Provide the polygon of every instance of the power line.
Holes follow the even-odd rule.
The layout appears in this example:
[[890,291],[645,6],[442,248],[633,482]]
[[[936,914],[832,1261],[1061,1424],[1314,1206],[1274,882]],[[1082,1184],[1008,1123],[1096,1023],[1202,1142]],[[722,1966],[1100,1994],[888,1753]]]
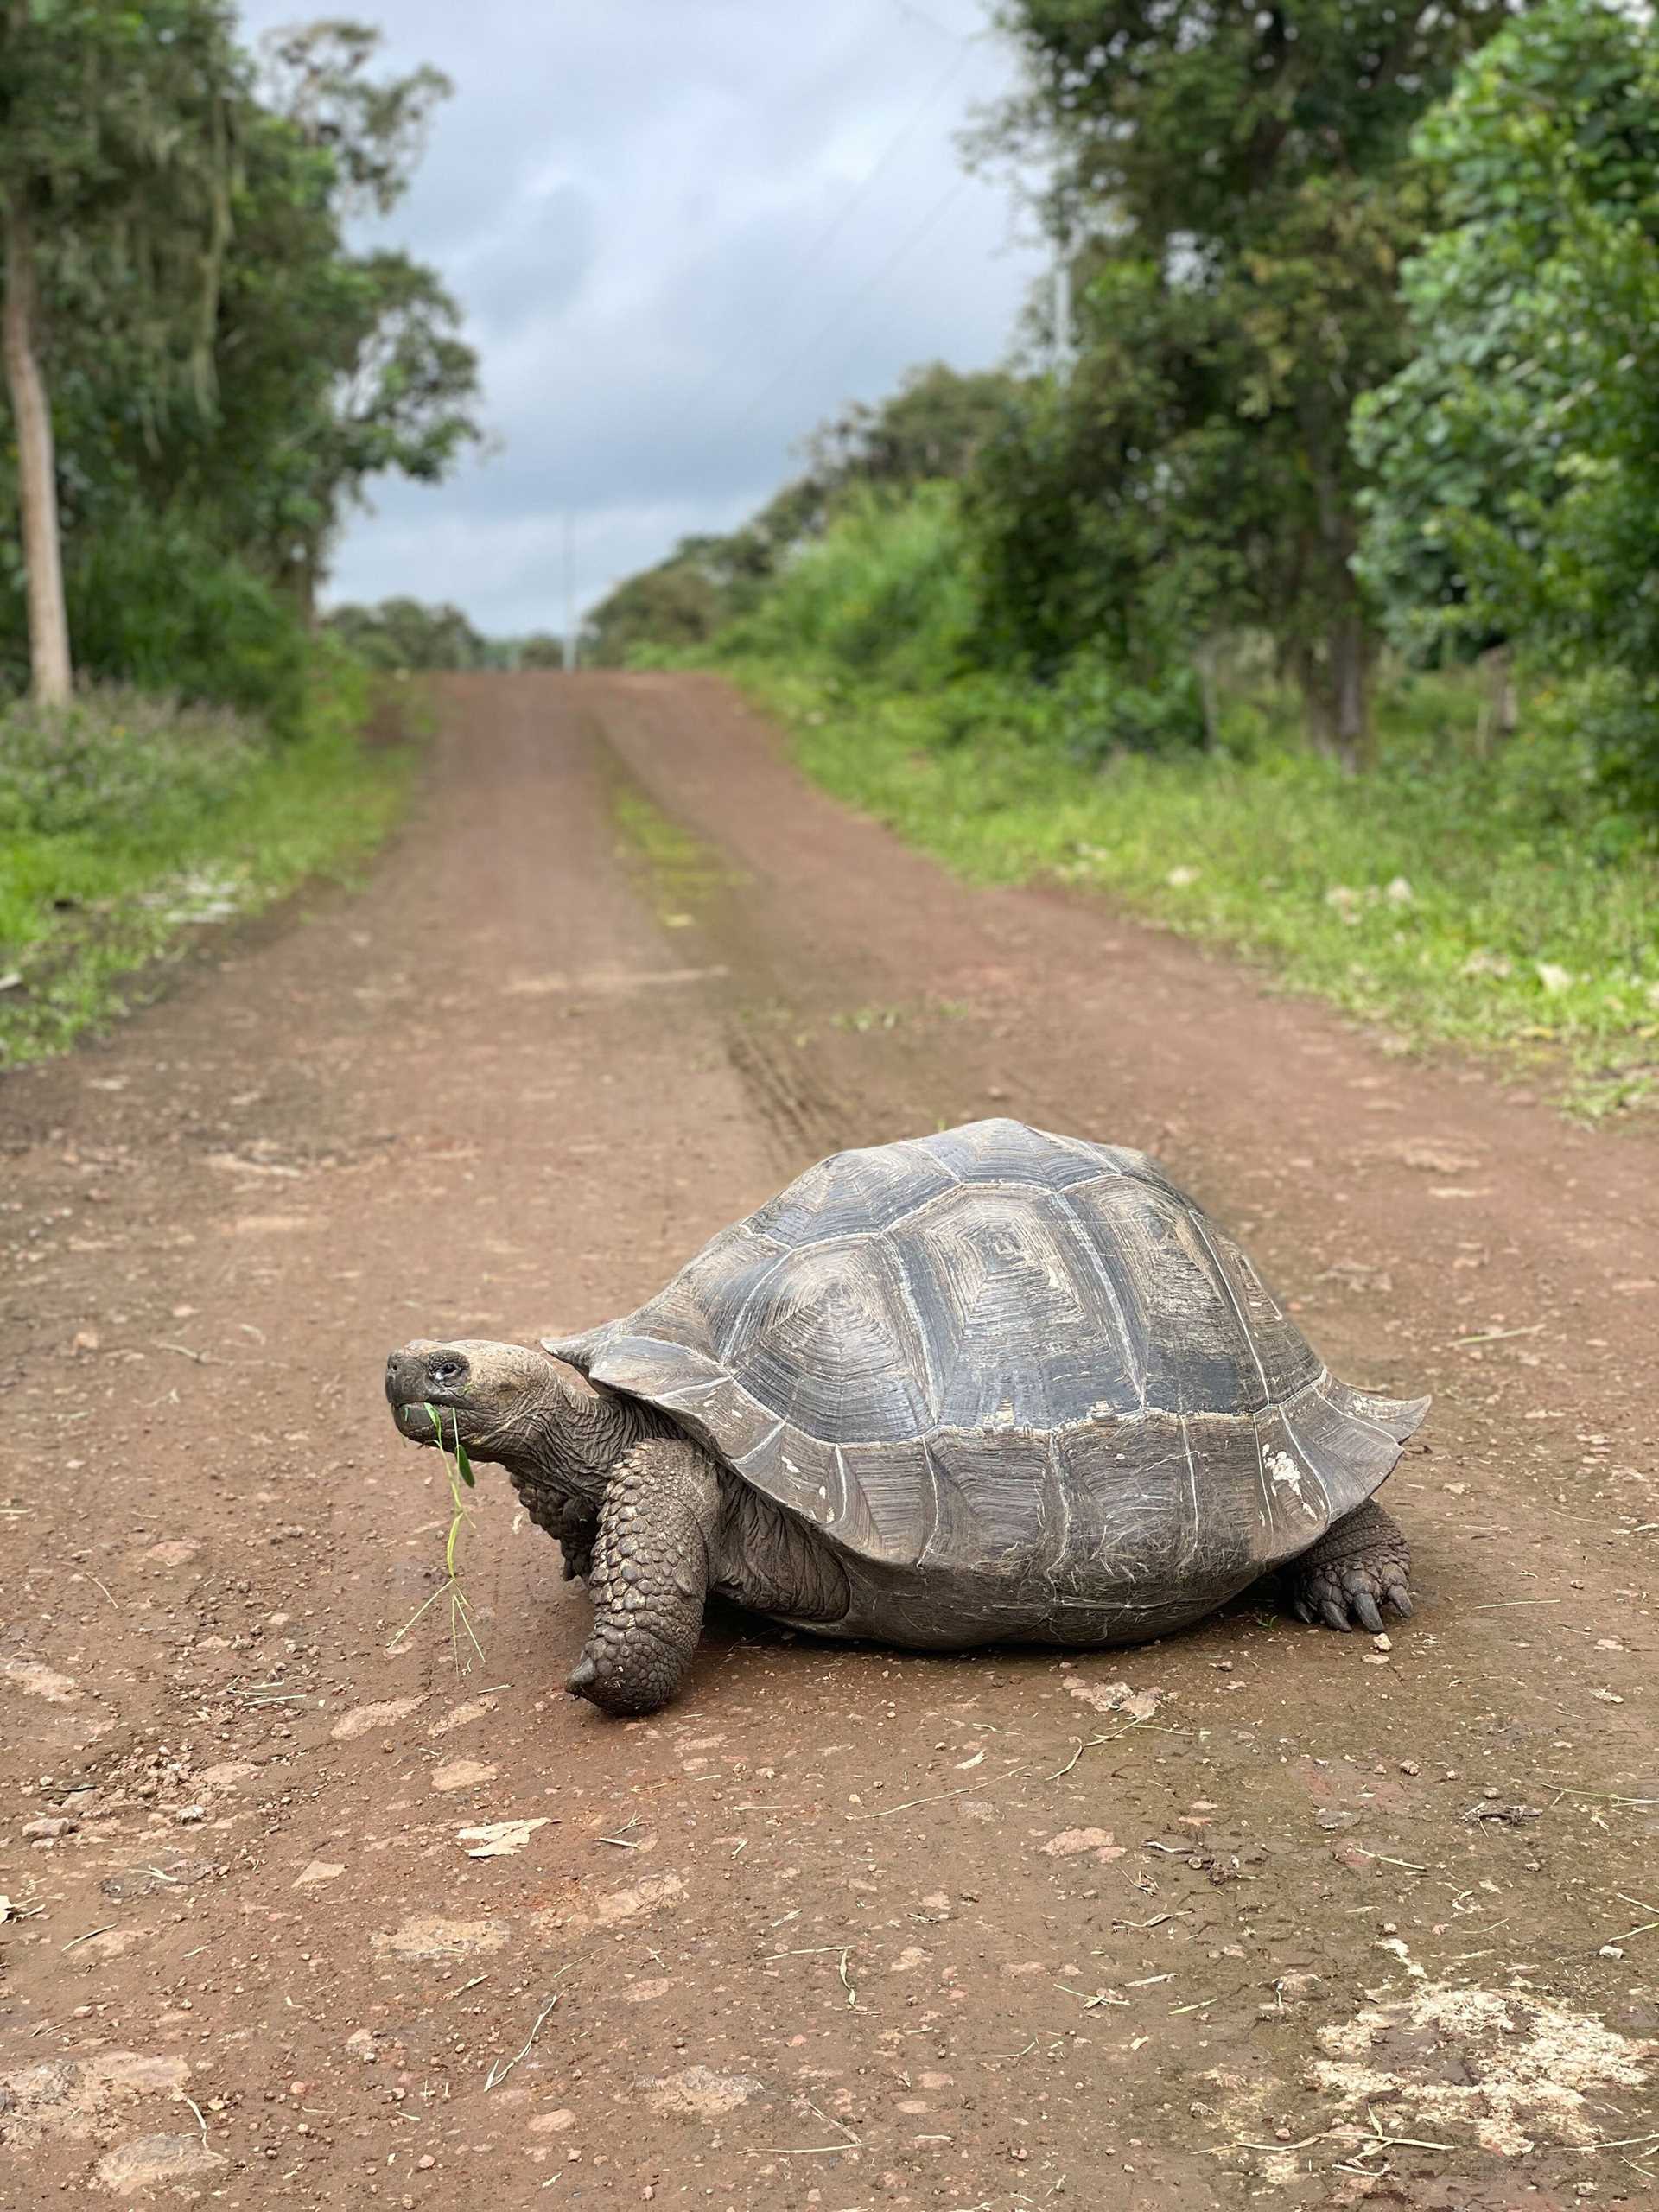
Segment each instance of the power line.
[[[912,139],[925,116],[946,91],[963,67],[973,41],[962,41],[957,54],[880,157],[861,180],[827,227],[797,263],[790,297],[798,296],[803,283],[862,203],[868,193]],[[741,362],[750,349],[747,342],[722,359],[660,427],[664,434],[677,428]]]
[[958,178],[938,200],[867,283],[816,332],[810,341],[793,353],[741,412],[735,427],[745,426],[775,392],[813,353],[845,325],[848,320],[880,286],[929,232],[968,187],[968,178]]
[[965,47],[976,42],[989,35],[985,31],[966,34],[957,32],[940,22],[914,0],[893,0],[893,3],[905,16],[922,23],[942,37],[959,42]]

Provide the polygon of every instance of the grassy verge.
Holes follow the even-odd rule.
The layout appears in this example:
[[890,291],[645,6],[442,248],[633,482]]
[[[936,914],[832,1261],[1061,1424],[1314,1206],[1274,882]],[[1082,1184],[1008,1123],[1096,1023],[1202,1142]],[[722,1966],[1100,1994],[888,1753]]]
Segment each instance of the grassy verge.
[[46,721],[22,705],[0,714],[0,1068],[62,1051],[82,1032],[123,1011],[139,974],[181,951],[200,925],[258,911],[309,878],[346,877],[378,843],[402,809],[414,759],[409,743],[364,745],[358,733],[378,707],[355,668],[330,666],[318,675],[302,728],[276,744],[257,725],[218,710],[178,709],[144,696],[111,691],[91,695],[65,717]]
[[800,762],[817,780],[975,880],[1010,882],[1045,876],[1095,888],[1184,934],[1246,948],[1266,957],[1288,987],[1315,993],[1410,1041],[1445,1040],[1566,1072],[1572,1108],[1592,1116],[1659,1096],[1659,860],[1622,844],[1576,760],[1568,702],[1487,763],[1453,748],[1400,742],[1370,775],[1351,781],[1305,752],[1265,746],[1255,758],[1123,756],[1096,766],[1033,730],[1021,695],[977,681],[970,692],[894,693],[747,660],[728,671],[791,730]]

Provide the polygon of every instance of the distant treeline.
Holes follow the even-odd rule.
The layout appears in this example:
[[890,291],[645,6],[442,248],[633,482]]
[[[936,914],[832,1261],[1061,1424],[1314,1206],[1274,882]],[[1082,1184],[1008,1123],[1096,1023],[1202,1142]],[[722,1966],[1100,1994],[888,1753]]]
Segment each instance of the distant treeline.
[[1373,757],[1373,700],[1386,647],[1419,666],[1485,663],[1494,682],[1482,743],[1513,719],[1506,687],[1515,665],[1577,683],[1596,765],[1634,812],[1659,813],[1659,64],[1649,10],[1595,0],[1491,1],[1313,0],[1271,9],[1227,0],[1206,10],[1006,0],[999,16],[1023,60],[1023,88],[982,129],[974,158],[1046,174],[1045,218],[1071,282],[1072,328],[1063,356],[1043,297],[1030,310],[1025,372],[966,378],[931,367],[883,406],[856,409],[813,442],[805,474],[733,536],[692,539],[612,594],[589,620],[595,658],[725,643],[753,649],[780,589],[805,620],[812,550],[842,531],[836,651],[861,652],[854,538],[880,575],[886,650],[914,642],[910,679],[936,683],[982,672],[1122,702],[1123,741],[1144,747],[1217,741],[1217,672],[1259,649],[1297,694],[1312,743],[1351,769]]
[[508,671],[559,668],[564,661],[562,638],[543,631],[516,638],[489,638],[477,631],[462,611],[448,603],[429,604],[407,597],[392,597],[374,606],[341,605],[326,615],[324,626],[371,667],[382,671]]

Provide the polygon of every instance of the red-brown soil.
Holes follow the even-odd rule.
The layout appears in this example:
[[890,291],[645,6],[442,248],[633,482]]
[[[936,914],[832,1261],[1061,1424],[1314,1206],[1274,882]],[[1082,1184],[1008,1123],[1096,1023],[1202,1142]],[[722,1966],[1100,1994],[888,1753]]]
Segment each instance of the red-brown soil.
[[[454,680],[421,809],[359,899],[327,894],[202,950],[170,995],[99,1045],[0,1086],[4,1627],[1,1633],[0,2202],[416,2207],[657,2204],[750,2208],[1531,2207],[1659,2202],[1659,1746],[1655,1728],[1659,1152],[1651,1137],[1580,1132],[1468,1065],[1409,1060],[1244,970],[1068,894],[971,892],[802,785],[769,731],[712,680],[556,676]],[[1185,1637],[1128,1653],[922,1657],[793,1640],[732,1616],[712,1624],[685,1696],[653,1720],[621,1726],[561,1694],[587,1605],[490,1469],[461,1560],[486,1656],[458,1677],[437,1607],[387,1650],[435,1582],[448,1506],[441,1468],[397,1440],[379,1393],[385,1351],[411,1335],[563,1333],[638,1303],[709,1234],[826,1151],[996,1113],[1154,1150],[1243,1240],[1344,1379],[1438,1402],[1386,1493],[1414,1541],[1417,1611],[1384,1651],[1243,1603]],[[705,850],[670,862],[618,794],[643,796]],[[516,1853],[472,1859],[462,1829],[537,1820]]]

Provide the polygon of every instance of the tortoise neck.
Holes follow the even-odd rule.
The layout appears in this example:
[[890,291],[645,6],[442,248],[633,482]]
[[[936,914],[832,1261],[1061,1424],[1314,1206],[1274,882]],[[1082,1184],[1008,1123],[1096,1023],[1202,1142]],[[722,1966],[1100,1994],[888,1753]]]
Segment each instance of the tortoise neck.
[[497,1455],[512,1479],[583,1499],[598,1508],[610,1471],[633,1445],[647,1436],[676,1433],[667,1419],[637,1401],[581,1387],[555,1368],[538,1404],[531,1410],[519,1433]]

